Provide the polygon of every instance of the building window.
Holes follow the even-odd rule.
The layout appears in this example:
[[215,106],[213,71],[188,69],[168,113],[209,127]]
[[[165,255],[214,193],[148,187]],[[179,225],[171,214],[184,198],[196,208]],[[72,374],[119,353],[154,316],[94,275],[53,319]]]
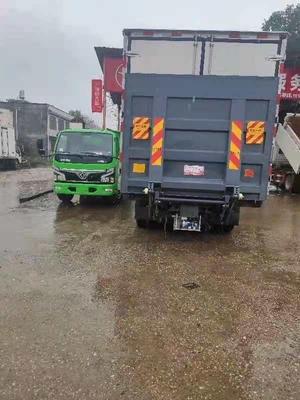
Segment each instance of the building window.
[[69,129],[70,128],[70,124],[69,121],[65,121],[65,129]]
[[51,130],[57,130],[57,126],[56,117],[55,117],[51,115],[50,114],[50,118],[49,125]]
[[58,118],[58,130],[60,131],[64,130],[64,120],[60,118]]

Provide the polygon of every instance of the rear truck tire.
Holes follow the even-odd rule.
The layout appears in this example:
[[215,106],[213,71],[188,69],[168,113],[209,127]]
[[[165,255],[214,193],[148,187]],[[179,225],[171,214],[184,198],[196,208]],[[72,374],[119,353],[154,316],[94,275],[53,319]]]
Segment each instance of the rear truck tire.
[[146,228],[148,224],[149,220],[148,207],[148,198],[139,198],[141,199],[137,199],[135,203],[135,217],[136,223],[139,228]]
[[146,220],[142,220],[136,219],[136,223],[138,228],[142,228],[143,229],[147,227],[147,222]]
[[60,200],[65,204],[66,204],[70,203],[74,196],[75,195],[63,194],[57,194],[57,196],[59,199]]
[[235,226],[236,225],[213,225],[210,230],[211,233],[220,234],[227,234],[231,233]]
[[82,205],[83,205],[87,203],[87,196],[83,195],[80,195],[79,198],[79,204]]
[[115,195],[110,197],[109,200],[110,204],[115,205],[120,203],[122,199],[122,195],[119,190],[118,193]]
[[222,228],[221,227],[223,233],[227,234],[231,233],[235,226],[236,225],[223,225]]
[[[229,216],[224,222],[223,227],[231,227],[237,226],[239,225],[240,215],[240,205],[238,204],[234,206]],[[233,228],[230,229],[228,228],[231,232]]]
[[214,232],[222,233],[227,234],[231,233],[234,228],[234,227],[239,225],[240,213],[240,207],[239,205],[235,205],[231,211],[230,215],[225,218],[224,223],[220,223],[213,225],[211,231]]
[[284,182],[284,190],[289,193],[291,193],[293,188],[294,180],[294,176],[291,174],[287,174],[289,175],[286,175]]

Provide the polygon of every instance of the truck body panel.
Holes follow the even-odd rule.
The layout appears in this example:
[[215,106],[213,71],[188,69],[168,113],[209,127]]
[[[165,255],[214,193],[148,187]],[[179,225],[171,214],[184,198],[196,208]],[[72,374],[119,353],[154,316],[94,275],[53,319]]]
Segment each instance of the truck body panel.
[[206,75],[228,75],[251,76],[275,76],[278,72],[278,60],[274,63],[274,57],[284,57],[286,49],[286,34],[273,32],[241,32],[219,31],[186,31],[156,30],[147,31],[138,29],[124,30],[124,47],[125,53],[129,54],[127,66],[127,72],[136,73],[181,74]]
[[[158,183],[165,194],[188,195],[201,198],[223,198],[228,190],[238,186],[245,199],[261,201],[266,199],[268,183],[268,171],[270,162],[278,82],[277,78],[199,76],[182,76],[150,74],[128,74],[126,78],[125,97],[125,113],[123,147],[122,191],[128,194],[141,195],[149,182]],[[237,170],[229,170],[229,160],[231,152],[231,140],[232,124],[235,120],[241,122],[240,164]],[[153,151],[153,136],[156,118],[164,119],[161,166],[154,165],[151,158]],[[263,144],[245,144],[246,126],[249,121],[261,121],[265,123],[265,132]],[[150,127],[148,139],[136,139],[133,134],[134,120],[138,118],[149,118]]]
[[283,123],[279,123],[277,131],[275,151],[273,154],[273,164],[272,183],[276,186],[288,192],[300,193],[300,114],[287,113],[287,114]]
[[299,122],[300,120],[300,116],[293,116],[293,114],[287,114],[287,121],[283,125],[279,124],[276,137],[276,142],[279,147],[282,151],[288,161],[288,162],[297,175],[300,171],[300,126]]
[[16,158],[15,137],[15,133],[13,128],[6,127],[1,125],[0,130],[0,158],[14,159]]
[[20,164],[21,160],[20,155],[17,153],[16,144],[15,132],[13,124],[13,113],[9,110],[4,109],[0,109],[0,167],[7,169],[15,169],[17,160]]

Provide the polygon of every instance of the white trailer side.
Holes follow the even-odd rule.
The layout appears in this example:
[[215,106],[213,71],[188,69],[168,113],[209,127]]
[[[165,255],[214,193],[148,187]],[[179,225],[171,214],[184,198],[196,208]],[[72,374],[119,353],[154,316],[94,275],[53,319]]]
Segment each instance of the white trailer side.
[[287,35],[282,33],[270,32],[242,32],[220,31],[181,31],[155,30],[147,31],[139,29],[124,30],[124,47],[125,53],[128,57],[127,72],[141,73],[209,75],[265,76],[278,76],[279,62],[285,58]]
[[9,110],[4,109],[0,109],[0,168],[9,169],[15,169],[17,161],[21,162],[20,156],[16,150],[16,144],[15,131],[13,125],[13,113]]

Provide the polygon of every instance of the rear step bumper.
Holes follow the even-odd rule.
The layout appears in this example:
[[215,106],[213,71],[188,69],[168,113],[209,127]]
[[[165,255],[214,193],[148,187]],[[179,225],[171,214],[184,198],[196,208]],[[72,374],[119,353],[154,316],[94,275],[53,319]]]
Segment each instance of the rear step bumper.
[[155,201],[164,201],[169,202],[184,203],[203,204],[212,204],[221,205],[226,204],[226,201],[224,200],[204,199],[183,198],[169,197],[160,197]]

